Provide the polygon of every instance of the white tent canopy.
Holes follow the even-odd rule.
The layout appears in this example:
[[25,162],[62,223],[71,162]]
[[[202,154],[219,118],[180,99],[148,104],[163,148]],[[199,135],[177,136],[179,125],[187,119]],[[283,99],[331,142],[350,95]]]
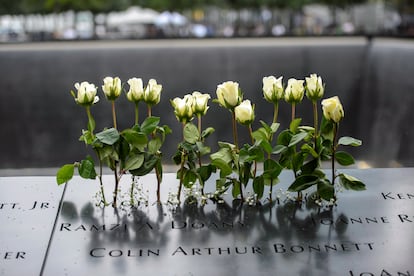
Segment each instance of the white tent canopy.
[[177,12],[173,12],[165,11],[159,15],[155,21],[155,24],[159,26],[168,25],[182,26],[186,24],[187,22],[187,18]]
[[107,19],[107,26],[112,27],[122,25],[148,24],[154,24],[159,16],[160,15],[158,12],[151,9],[142,9],[144,8],[134,6],[127,9],[127,10],[120,12],[112,12],[108,14]]

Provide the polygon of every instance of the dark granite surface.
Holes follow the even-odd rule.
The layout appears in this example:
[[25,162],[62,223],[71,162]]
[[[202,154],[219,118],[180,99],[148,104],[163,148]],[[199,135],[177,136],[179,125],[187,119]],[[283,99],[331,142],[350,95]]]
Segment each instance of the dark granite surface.
[[56,218],[57,213],[63,190],[63,187],[58,187],[53,177],[0,177],[0,275],[39,275],[43,264]]
[[[339,201],[336,207],[318,209],[306,204],[299,205],[289,200],[284,192],[292,180],[290,172],[282,172],[281,181],[274,191],[274,198],[279,197],[273,204],[263,198],[261,205],[251,206],[246,203],[242,205],[227,198],[223,204],[184,203],[175,209],[165,203],[170,193],[175,193],[178,184],[174,174],[165,174],[162,186],[162,205],[155,204],[155,178],[152,174],[139,179],[143,201],[134,208],[130,208],[128,193],[130,178],[126,175],[121,182],[121,206],[117,209],[96,207],[94,196],[99,187],[97,182],[76,178],[65,187],[62,204],[44,264],[43,275],[280,275],[413,275],[414,269],[412,258],[414,251],[414,203],[413,168],[397,169],[342,170],[366,182],[367,190],[362,192],[341,191],[338,195]],[[4,205],[5,210],[0,209],[1,233],[1,275],[39,275],[39,263],[43,263],[52,226],[56,216],[59,196],[64,187],[56,187],[53,177],[37,178],[5,178],[0,178],[1,202],[18,202],[23,210],[13,210],[10,205]],[[36,211],[36,217],[28,213],[34,201],[51,202],[48,209]],[[35,258],[13,259],[19,251],[29,252],[34,246],[37,250]],[[111,196],[112,178],[108,176],[105,180],[107,195]],[[207,191],[212,191],[213,181],[207,185]]]

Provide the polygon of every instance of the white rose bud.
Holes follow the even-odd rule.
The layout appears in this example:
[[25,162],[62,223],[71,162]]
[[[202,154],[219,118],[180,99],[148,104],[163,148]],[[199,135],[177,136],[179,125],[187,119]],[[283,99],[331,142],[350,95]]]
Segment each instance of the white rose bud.
[[233,109],[238,105],[239,105],[242,100],[241,92],[240,92],[239,88],[239,84],[236,82],[231,81],[227,81],[217,86],[217,88],[216,92],[218,101],[220,105],[224,107],[232,110]]
[[323,114],[325,118],[336,123],[338,123],[344,116],[344,112],[343,107],[338,97],[336,96],[327,99],[325,99],[320,103],[322,104]]
[[282,98],[283,98],[284,91],[282,81],[283,77],[280,77],[276,79],[274,76],[263,77],[263,91],[264,97],[267,101],[272,103],[276,103]]
[[102,85],[102,89],[105,95],[108,100],[113,101],[118,98],[122,91],[122,87],[120,78],[118,77],[113,78],[111,77],[105,77],[103,81],[104,81],[104,85]]
[[288,81],[287,87],[286,87],[284,96],[286,101],[290,103],[298,103],[302,101],[304,94],[304,87],[303,85],[304,81],[302,80],[297,80],[291,77]]
[[143,98],[146,103],[151,106],[159,103],[162,89],[162,85],[161,84],[157,84],[157,81],[154,79],[150,79],[144,91],[144,93]]
[[72,95],[73,95],[77,104],[85,106],[89,106],[99,101],[99,97],[97,95],[96,97],[97,91],[97,87],[93,84],[85,81],[80,83],[75,83],[74,87],[77,89],[77,95],[75,95],[72,90]]
[[250,101],[250,100],[245,100],[236,107],[235,108],[235,116],[237,121],[241,124],[246,125],[250,125],[254,120],[255,116],[254,111],[254,105],[253,107]]
[[128,80],[128,85],[129,83],[130,88],[126,95],[128,100],[132,102],[138,102],[142,100],[143,100],[144,91],[143,87],[143,83],[141,78],[132,78]]
[[197,91],[195,91],[192,93],[193,101],[193,113],[196,115],[205,115],[209,107],[207,105],[209,98],[210,100],[210,95],[208,94],[203,94]]
[[314,101],[318,100],[322,98],[324,94],[324,85],[320,76],[318,76],[315,74],[311,74],[310,77],[306,77],[306,95],[310,100]]
[[185,95],[184,98],[179,98],[177,97],[172,100],[171,103],[174,109],[174,113],[176,117],[179,122],[186,123],[192,120],[193,118],[193,97],[190,95]]

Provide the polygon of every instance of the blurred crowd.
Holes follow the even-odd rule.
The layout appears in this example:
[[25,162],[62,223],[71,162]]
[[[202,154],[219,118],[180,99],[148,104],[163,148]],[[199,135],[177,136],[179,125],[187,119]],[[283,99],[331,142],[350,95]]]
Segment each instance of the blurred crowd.
[[301,36],[314,35],[375,35],[414,36],[414,14],[400,14],[394,9],[381,2],[369,2],[342,8],[334,8],[324,5],[315,4],[304,6],[299,10],[285,9],[222,9],[215,7],[185,11],[181,13],[168,11],[162,12],[136,6],[131,7],[123,11],[95,14],[88,11],[77,12],[71,11],[56,14],[6,15],[0,15],[0,42],[10,42],[66,40],[111,39],[175,38],[237,37]]

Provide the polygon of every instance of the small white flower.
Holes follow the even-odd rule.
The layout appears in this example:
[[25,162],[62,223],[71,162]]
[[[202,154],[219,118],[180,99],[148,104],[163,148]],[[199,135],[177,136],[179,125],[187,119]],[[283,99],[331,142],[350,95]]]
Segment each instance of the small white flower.
[[263,77],[263,90],[264,98],[269,102],[276,103],[281,99],[283,98],[284,90],[282,82],[283,77],[280,77],[276,79],[277,78],[273,76]]
[[128,83],[130,87],[129,91],[127,93],[127,99],[132,102],[138,102],[142,100],[143,100],[144,92],[142,79],[140,78],[132,78],[128,80]]
[[146,104],[151,105],[151,106],[159,103],[160,101],[160,97],[162,89],[162,85],[157,83],[158,82],[154,79],[150,79],[144,91],[144,95],[143,98]]
[[240,92],[239,88],[239,84],[236,82],[231,81],[227,81],[217,86],[217,88],[216,92],[218,101],[220,105],[228,109],[233,109],[238,105],[239,105],[242,100],[241,92]]
[[325,99],[320,103],[322,104],[323,114],[326,119],[334,122],[337,123],[344,117],[344,111],[341,103],[338,97],[336,96],[327,99]]
[[209,108],[207,105],[208,104],[208,100],[211,98],[209,94],[203,94],[197,91],[195,91],[192,93],[193,101],[193,113],[196,115],[205,115],[206,113]]
[[102,85],[102,89],[107,99],[112,101],[119,97],[122,91],[122,87],[120,78],[118,77],[113,78],[111,77],[105,77],[103,81],[104,81],[104,84]]
[[311,100],[317,100],[322,98],[324,94],[324,85],[321,77],[316,75],[317,74],[311,74],[310,77],[306,77],[306,96]]
[[80,83],[75,83],[74,87],[77,89],[77,94],[76,96],[73,92],[73,96],[75,97],[76,104],[77,102],[79,105],[88,106],[94,104],[99,101],[99,97],[97,95],[96,97],[97,91],[97,87],[93,84],[85,81]]
[[192,120],[193,118],[193,98],[191,95],[187,94],[182,98],[177,97],[172,100],[171,103],[174,109],[174,113],[176,117],[179,122],[186,123]]
[[304,87],[303,85],[304,81],[302,80],[297,80],[291,77],[288,81],[287,87],[286,87],[284,96],[286,101],[289,103],[298,103],[302,101],[304,94]]
[[240,124],[247,125],[251,124],[254,120],[255,116],[254,111],[254,107],[251,103],[250,100],[244,100],[241,104],[235,107],[235,115],[236,119]]

